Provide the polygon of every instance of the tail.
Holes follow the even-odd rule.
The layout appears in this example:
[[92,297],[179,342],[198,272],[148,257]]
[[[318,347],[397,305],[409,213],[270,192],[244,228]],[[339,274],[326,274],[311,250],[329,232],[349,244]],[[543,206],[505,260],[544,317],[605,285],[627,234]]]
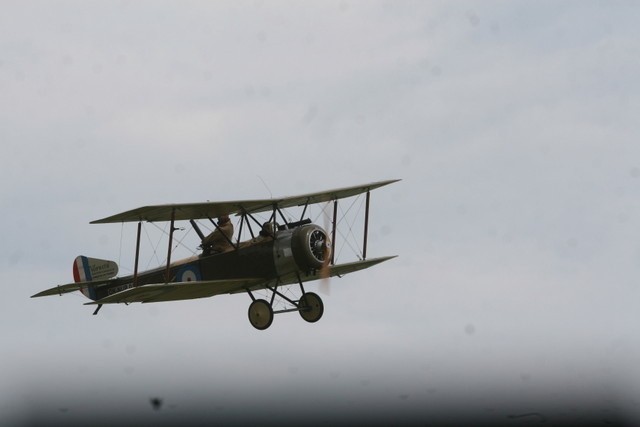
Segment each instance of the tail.
[[115,277],[118,272],[118,264],[112,261],[90,258],[83,256],[79,256],[74,260],[73,267],[73,275],[75,283],[80,282],[94,281],[108,279]]
[[73,267],[74,282],[56,286],[33,295],[32,297],[37,297],[53,295],[60,295],[79,290],[87,297],[95,301],[97,298],[96,288],[107,283],[118,274],[118,264],[112,261],[90,258],[83,256],[79,256],[74,260]]
[[[88,282],[109,279],[116,276],[118,272],[118,264],[112,261],[90,258],[83,256],[79,256],[74,260],[73,267],[74,282]],[[95,288],[94,286],[89,286],[80,289],[83,294],[88,298],[95,300],[97,299]]]

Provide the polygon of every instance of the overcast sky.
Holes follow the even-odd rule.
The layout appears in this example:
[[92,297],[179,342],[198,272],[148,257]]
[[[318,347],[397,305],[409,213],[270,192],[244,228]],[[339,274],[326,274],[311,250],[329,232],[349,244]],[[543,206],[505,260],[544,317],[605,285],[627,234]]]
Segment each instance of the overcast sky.
[[[4,220],[0,260],[4,274],[0,304],[0,413],[14,422],[85,420],[114,406],[155,423],[200,411],[212,420],[234,416],[257,403],[265,414],[289,413],[290,409],[355,414],[374,405],[391,419],[414,410],[417,421],[457,404],[473,417],[494,416],[502,421],[537,411],[554,421],[566,415],[560,402],[576,400],[579,410],[597,407],[595,417],[638,416],[640,333],[638,318],[640,259],[640,96],[640,5],[627,1],[291,2],[128,2],[59,2],[5,1],[0,16],[0,198]],[[120,261],[123,274],[132,264],[134,226],[88,225],[90,221],[143,205],[284,196],[393,178],[403,181],[373,192],[369,256],[400,255],[375,268],[333,281],[322,321],[309,325],[294,314],[277,316],[267,332],[252,329],[245,314],[251,299],[242,295],[183,302],[105,306],[97,317],[80,294],[30,300],[29,295],[72,280],[71,262],[79,254]],[[148,403],[154,396],[164,400],[159,412]],[[154,267],[152,249],[142,255]],[[194,248],[198,242],[192,235],[184,241]]]

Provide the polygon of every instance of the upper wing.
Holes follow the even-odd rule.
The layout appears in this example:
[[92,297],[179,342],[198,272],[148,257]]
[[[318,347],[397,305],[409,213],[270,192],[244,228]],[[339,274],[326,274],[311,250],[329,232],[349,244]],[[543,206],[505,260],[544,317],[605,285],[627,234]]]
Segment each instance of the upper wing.
[[98,286],[107,284],[111,282],[111,280],[103,280],[101,281],[87,281],[71,283],[57,286],[43,291],[31,296],[32,298],[37,297],[55,295],[60,295],[71,292],[87,288],[90,286]]
[[143,285],[131,288],[125,290],[111,295],[85,305],[96,304],[102,304],[125,303],[140,302],[144,303],[192,299],[208,297],[221,294],[238,292],[263,282],[263,279],[250,279],[243,279],[217,280],[205,281],[175,282]]
[[237,201],[158,205],[142,207],[90,222],[93,224],[102,223],[133,222],[144,221],[151,222],[177,220],[203,219],[244,212],[254,213],[272,210],[274,207],[283,208],[330,201],[353,196],[399,181],[398,179],[376,182],[355,186],[277,199],[264,199]]

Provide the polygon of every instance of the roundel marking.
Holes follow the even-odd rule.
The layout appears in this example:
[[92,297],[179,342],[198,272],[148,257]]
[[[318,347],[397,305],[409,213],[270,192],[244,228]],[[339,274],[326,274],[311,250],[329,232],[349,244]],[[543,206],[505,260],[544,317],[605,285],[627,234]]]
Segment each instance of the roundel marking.
[[183,266],[178,272],[177,277],[178,282],[182,282],[199,281],[201,277],[200,272],[197,266],[193,265]]

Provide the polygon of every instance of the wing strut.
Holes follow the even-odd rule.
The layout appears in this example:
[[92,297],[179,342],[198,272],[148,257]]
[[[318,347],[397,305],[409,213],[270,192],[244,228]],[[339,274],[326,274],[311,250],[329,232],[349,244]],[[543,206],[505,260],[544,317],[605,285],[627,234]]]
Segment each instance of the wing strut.
[[[136,249],[135,256],[134,271],[133,282],[133,287],[136,287],[137,285],[138,270],[139,262],[140,243],[141,235],[141,228],[142,222],[140,221],[138,222],[137,231]],[[94,314],[97,314],[99,308],[98,308]]]
[[173,235],[176,228],[174,227],[175,223],[175,208],[172,209],[170,228],[167,261],[165,279],[166,283],[170,283],[170,268],[172,248]]
[[285,226],[289,227],[289,222],[287,220],[284,216],[282,212],[279,208],[277,208],[277,212],[278,212],[281,218],[284,222]]
[[367,191],[366,196],[365,219],[364,231],[363,248],[363,260],[366,260],[367,249],[368,231],[369,214],[370,196],[370,191]]
[[332,226],[331,249],[331,265],[335,265],[335,255],[336,239],[337,217],[338,200],[336,199],[334,202],[333,213]]
[[192,219],[190,219],[190,223],[195,231],[197,233],[201,240],[202,242],[205,238],[205,236],[200,229],[196,222]]
[[240,218],[240,225],[237,239],[236,243],[236,247],[240,248],[239,247],[240,242],[243,230],[244,222],[245,218],[243,213]]
[[309,204],[310,198],[306,198],[308,199],[306,200],[302,214],[300,218],[300,221],[302,221],[306,212],[307,208]]

